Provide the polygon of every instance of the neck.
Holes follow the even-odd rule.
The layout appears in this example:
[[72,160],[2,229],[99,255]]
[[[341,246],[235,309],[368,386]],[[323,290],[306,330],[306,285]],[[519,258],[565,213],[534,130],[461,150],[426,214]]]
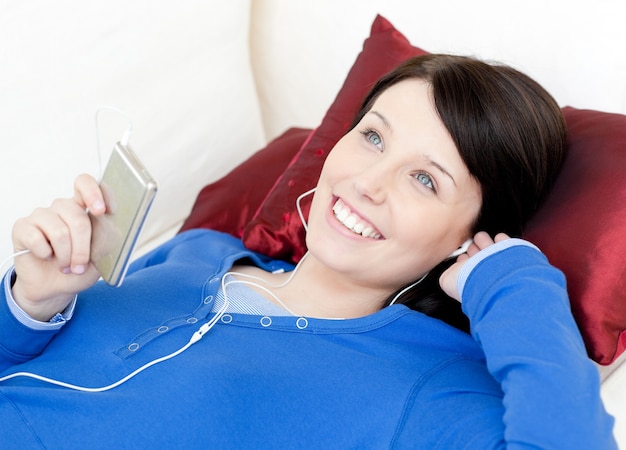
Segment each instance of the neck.
[[371,287],[349,279],[342,274],[338,273],[319,263],[313,255],[309,255],[296,266],[295,272],[280,275],[284,285],[272,290],[288,308],[297,315],[328,318],[353,318],[365,316],[380,310],[389,293],[374,291]]

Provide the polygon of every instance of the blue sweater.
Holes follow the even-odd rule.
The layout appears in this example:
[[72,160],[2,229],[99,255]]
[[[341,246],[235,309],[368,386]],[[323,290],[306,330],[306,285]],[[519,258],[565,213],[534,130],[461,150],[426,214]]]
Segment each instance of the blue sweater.
[[[515,245],[477,259],[461,278],[464,309],[472,323],[472,336],[399,304],[363,318],[344,320],[226,314],[201,340],[173,359],[154,365],[115,389],[99,393],[78,392],[27,378],[16,378],[0,383],[0,448],[9,448],[259,448],[395,448],[450,449],[529,448],[600,449],[616,448],[612,435],[613,421],[600,402],[598,372],[589,359],[569,310],[564,278],[535,248]],[[292,266],[247,251],[237,239],[220,233],[197,230],[183,233],[133,264],[122,287],[116,289],[100,283],[79,295],[73,318],[57,331],[33,330],[20,323],[8,309],[4,289],[0,289],[0,377],[21,370],[92,388],[113,383],[145,364],[181,348],[202,323],[207,322],[221,276],[236,260],[247,258],[268,271]]]

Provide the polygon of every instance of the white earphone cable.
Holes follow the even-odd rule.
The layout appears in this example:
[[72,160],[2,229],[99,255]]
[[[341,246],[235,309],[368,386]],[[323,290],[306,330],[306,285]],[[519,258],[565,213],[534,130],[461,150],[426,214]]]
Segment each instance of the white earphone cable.
[[299,196],[296,200],[296,206],[299,217],[303,225],[305,231],[308,231],[308,225],[304,217],[300,204],[302,199],[307,196],[315,192],[317,188],[313,188],[305,192]]
[[25,250],[17,251],[12,254],[4,259],[0,264],[0,273],[3,273],[5,265],[10,261],[19,256],[30,252],[31,251],[27,249]]
[[220,309],[209,321],[205,323],[195,332],[187,343],[177,350],[169,354],[151,361],[145,364],[121,379],[108,385],[100,387],[85,387],[65,382],[28,372],[16,372],[0,378],[0,383],[13,378],[22,377],[35,379],[50,384],[78,391],[94,393],[107,391],[117,387],[133,378],[150,367],[173,358],[179,355],[185,351],[192,345],[200,340],[221,318],[224,314],[228,306],[228,301],[226,300]]
[[[230,284],[238,283],[254,285],[264,290],[274,297],[287,311],[296,316],[279,298],[266,288],[255,283],[243,280],[236,280],[226,281],[226,275],[236,275],[243,276],[265,282],[261,278],[250,275],[242,274],[234,272],[228,272],[222,278],[222,289],[224,297],[224,303],[212,318],[201,326],[192,336],[186,344],[177,350],[169,354],[150,361],[116,382],[100,387],[86,387],[54,379],[37,374],[26,372],[17,372],[0,378],[0,383],[14,378],[23,377],[34,379],[50,384],[78,391],[94,393],[107,391],[118,387],[152,366],[171,359],[179,355],[188,349],[192,345],[200,340],[222,317],[228,309],[229,303],[226,287]],[[298,213],[306,230],[307,226],[300,205],[301,199],[315,191],[315,188],[299,196],[296,202]],[[272,287],[282,287],[289,283],[295,274],[301,262],[307,257],[306,253],[301,260],[296,266],[286,281],[278,285],[268,284]],[[4,260],[0,266],[0,269],[9,261],[13,258],[29,252],[29,250],[25,250],[16,252]],[[129,126],[125,136],[129,134],[133,126]]]
[[[103,392],[117,387],[126,382],[150,367],[173,358],[184,352],[192,345],[198,341],[219,321],[226,311],[228,306],[228,301],[225,294],[225,300],[224,304],[211,319],[200,327],[183,347],[165,356],[153,360],[140,367],[120,380],[106,386],[98,387],[86,387],[73,384],[28,372],[16,372],[0,378],[0,383],[15,378],[22,377],[34,379],[50,384],[74,390],[93,393],[98,392]],[[29,250],[23,250],[14,253],[3,261],[0,265],[1,270],[7,262],[16,257],[29,252]]]

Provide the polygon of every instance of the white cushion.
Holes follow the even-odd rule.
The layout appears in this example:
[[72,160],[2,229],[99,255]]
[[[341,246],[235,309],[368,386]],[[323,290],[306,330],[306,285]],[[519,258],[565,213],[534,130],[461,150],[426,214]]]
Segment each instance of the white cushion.
[[[250,67],[249,40],[250,1],[189,0],[182,2],[164,2],[111,0],[104,2],[30,0],[3,4],[0,8],[0,143],[2,153],[0,167],[0,191],[3,195],[3,213],[0,222],[0,256],[8,255],[12,249],[9,236],[12,224],[17,217],[28,214],[34,207],[48,204],[54,197],[71,195],[73,178],[82,171],[98,175],[94,114],[100,105],[112,105],[129,113],[134,129],[129,143],[159,182],[159,191],[142,235],[143,243],[158,238],[166,229],[172,234],[187,215],[200,188],[233,167],[265,142],[257,97]],[[104,166],[114,143],[120,139],[127,125],[125,116],[104,110],[100,115],[102,162]]]
[[415,45],[427,51],[468,54],[508,63],[524,71],[544,85],[562,105],[626,113],[626,66],[622,57],[626,31],[619,2],[597,2],[592,5],[582,0],[547,2],[540,0],[529,0],[519,7],[497,0],[412,2],[404,0],[388,0],[384,2],[369,0],[320,0],[313,2],[295,2],[291,0],[260,0],[253,9],[252,36],[253,59],[269,138],[277,135],[288,125],[315,127],[336,95],[370,31],[371,24],[378,13],[385,17]]

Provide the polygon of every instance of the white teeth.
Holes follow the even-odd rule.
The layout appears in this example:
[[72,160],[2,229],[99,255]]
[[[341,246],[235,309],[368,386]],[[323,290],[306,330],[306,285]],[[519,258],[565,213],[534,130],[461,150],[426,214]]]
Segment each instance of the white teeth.
[[368,224],[362,221],[357,215],[353,214],[350,210],[341,200],[338,200],[333,207],[333,211],[337,220],[343,224],[347,228],[357,234],[367,237],[377,239],[381,238],[380,234],[375,232],[373,228]]
[[339,207],[338,210],[335,210],[335,213],[339,221],[340,221],[343,223],[348,217],[350,213],[348,209]]
[[351,229],[354,229],[354,227],[357,223],[358,220],[356,216],[352,214],[350,214],[343,222],[343,224],[347,227]]

